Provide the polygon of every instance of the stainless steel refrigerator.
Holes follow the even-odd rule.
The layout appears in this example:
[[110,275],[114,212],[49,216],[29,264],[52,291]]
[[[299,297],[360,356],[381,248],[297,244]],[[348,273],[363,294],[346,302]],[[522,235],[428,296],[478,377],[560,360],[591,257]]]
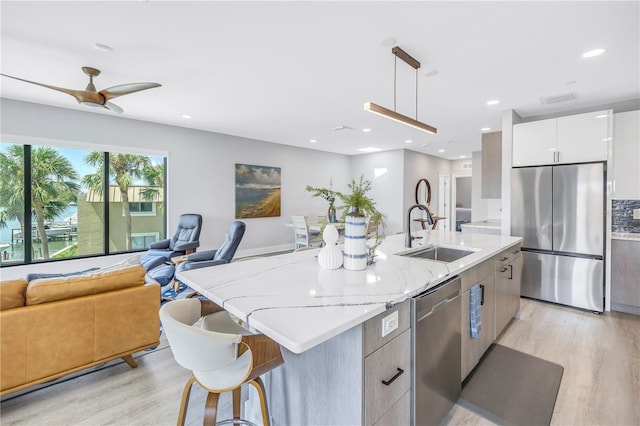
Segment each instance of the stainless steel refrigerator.
[[601,312],[604,308],[605,197],[606,167],[604,163],[513,168],[511,176],[511,235],[523,237],[523,269],[521,293],[524,296]]

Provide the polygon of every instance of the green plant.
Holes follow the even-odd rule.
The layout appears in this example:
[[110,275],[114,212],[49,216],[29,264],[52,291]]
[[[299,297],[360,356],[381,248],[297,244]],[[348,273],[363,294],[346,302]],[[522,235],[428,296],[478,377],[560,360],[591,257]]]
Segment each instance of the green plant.
[[328,201],[332,205],[337,197],[343,204],[337,208],[343,210],[342,214],[341,221],[344,222],[348,213],[353,209],[357,209],[362,214],[373,219],[376,226],[376,235],[374,243],[370,249],[372,253],[382,241],[384,237],[384,232],[380,232],[381,227],[383,231],[387,228],[384,222],[384,215],[377,210],[375,203],[367,194],[372,189],[372,183],[361,175],[358,181],[352,179],[348,186],[350,192],[344,193],[330,189],[322,188],[315,188],[307,185],[305,189],[313,195],[321,197]]
[[[358,181],[352,179],[348,186],[350,193],[335,192],[337,196],[344,205],[337,207],[343,210],[342,219],[344,221],[351,210],[355,210],[374,221],[375,231],[375,239],[369,249],[371,257],[384,238],[384,232],[386,225],[384,221],[384,216],[376,207],[376,203],[366,194],[372,189],[372,184],[370,180],[366,179],[361,175]],[[379,232],[381,227],[383,232]]]
[[306,191],[311,192],[313,197],[320,197],[328,201],[331,206],[334,204],[336,197],[336,192],[330,189],[322,188],[316,188],[308,185],[305,187]]

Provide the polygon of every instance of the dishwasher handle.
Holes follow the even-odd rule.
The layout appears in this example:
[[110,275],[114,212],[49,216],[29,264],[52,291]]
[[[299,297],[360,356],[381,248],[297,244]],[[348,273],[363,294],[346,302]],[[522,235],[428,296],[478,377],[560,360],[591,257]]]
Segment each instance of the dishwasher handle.
[[434,304],[428,312],[421,315],[417,318],[417,322],[422,320],[426,317],[436,312],[445,307],[445,305],[458,298],[460,293],[458,289],[455,292],[451,294],[446,298],[435,304]]

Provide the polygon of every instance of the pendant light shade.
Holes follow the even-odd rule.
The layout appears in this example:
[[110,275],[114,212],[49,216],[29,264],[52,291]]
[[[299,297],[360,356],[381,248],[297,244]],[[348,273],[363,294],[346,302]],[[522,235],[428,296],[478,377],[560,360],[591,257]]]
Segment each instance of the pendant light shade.
[[364,110],[368,111],[387,118],[403,124],[407,125],[416,129],[424,131],[431,134],[436,134],[437,130],[436,128],[401,114],[383,107],[372,102],[368,102],[364,104]]
[[416,118],[414,119],[399,113],[395,110],[396,100],[396,89],[395,68],[396,64],[394,62],[394,109],[392,110],[386,108],[372,102],[368,102],[364,104],[364,110],[384,117],[409,126],[422,131],[432,134],[437,134],[437,129],[434,127],[417,120],[417,103],[418,105],[417,85],[418,81],[417,76],[417,71],[420,67],[420,62],[399,47],[392,47],[392,53],[395,57],[400,59],[412,67],[416,70]]

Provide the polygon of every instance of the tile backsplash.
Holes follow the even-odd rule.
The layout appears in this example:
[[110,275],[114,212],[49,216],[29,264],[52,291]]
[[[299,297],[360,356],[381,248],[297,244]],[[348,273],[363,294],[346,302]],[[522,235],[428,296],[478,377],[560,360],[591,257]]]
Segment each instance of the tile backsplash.
[[640,209],[640,200],[620,200],[616,199],[612,201],[612,232],[627,233],[640,233],[640,219],[633,219],[633,211]]

